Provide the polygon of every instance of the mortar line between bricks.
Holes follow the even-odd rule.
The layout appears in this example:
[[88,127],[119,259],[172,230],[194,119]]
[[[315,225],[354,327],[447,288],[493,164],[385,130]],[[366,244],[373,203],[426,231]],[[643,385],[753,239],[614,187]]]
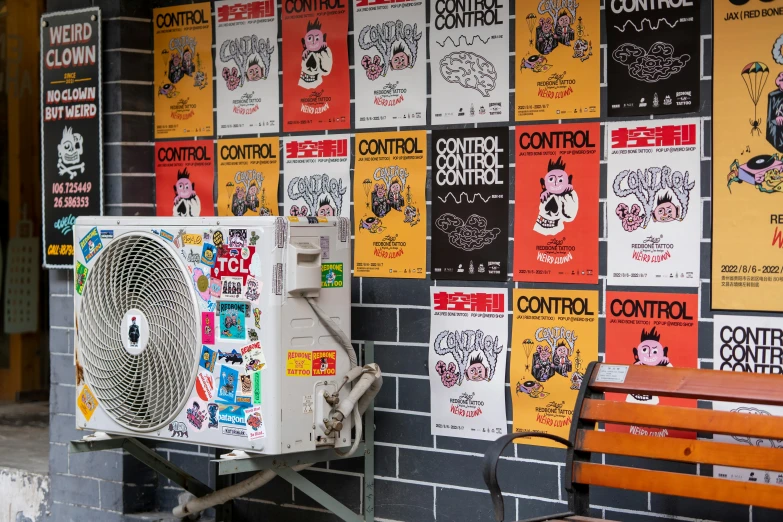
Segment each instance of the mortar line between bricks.
[[390,304],[368,303],[351,303],[351,307],[364,308],[391,308],[399,310],[400,308],[411,309],[422,309],[429,310],[431,306],[427,305],[418,305],[396,304]]
[[[428,447],[414,446],[394,443],[376,442],[376,445],[380,446],[396,448],[397,450],[402,449],[454,455],[477,457],[483,458],[484,454],[480,453],[468,452],[456,450]],[[501,456],[500,458],[507,461],[534,464],[540,464],[559,467],[564,467],[566,464],[559,462],[545,461],[526,458]]]
[[[429,347],[429,343],[413,342],[391,341],[374,341],[376,346],[380,345],[399,346],[425,347]],[[366,340],[351,339],[351,343],[365,343]]]
[[124,514],[122,512],[106,509],[102,509],[98,507],[95,507],[82,504],[74,504],[66,502],[54,501],[53,500],[53,504],[69,506],[78,508],[82,509],[86,509],[94,511],[101,513],[110,513],[122,515]]
[[375,407],[375,411],[385,412],[398,413],[414,415],[422,416],[431,417],[431,413],[427,412],[423,412],[412,410],[406,410],[387,408]]
[[650,511],[643,511],[620,508],[614,508],[606,506],[596,505],[591,504],[590,507],[594,509],[598,509],[605,510],[609,513],[613,513],[635,514],[670,520],[676,520],[690,522],[702,522],[706,519],[695,518],[682,516],[657,513]]

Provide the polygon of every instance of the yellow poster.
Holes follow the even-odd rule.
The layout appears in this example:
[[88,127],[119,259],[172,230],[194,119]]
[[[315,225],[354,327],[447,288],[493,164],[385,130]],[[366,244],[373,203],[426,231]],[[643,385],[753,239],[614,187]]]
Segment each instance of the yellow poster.
[[779,298],[783,290],[783,34],[783,7],[779,4],[753,0],[741,6],[722,0],[714,5],[713,123],[712,278],[712,308],[718,310],[783,311],[783,301]]
[[[568,439],[575,402],[588,364],[598,359],[598,332],[599,298],[597,291],[546,290],[538,289],[515,289],[513,295],[513,314],[510,374],[513,409],[513,429],[515,433],[527,431],[552,434]],[[522,438],[516,442],[538,446],[563,447],[557,443],[541,438]]]
[[279,215],[278,206],[279,162],[279,139],[274,137],[218,140],[218,183],[217,216],[262,216]]
[[213,135],[213,76],[211,7],[209,2],[157,9],[153,9],[154,39],[155,126],[155,138],[177,138]]
[[517,121],[532,121],[583,118],[598,118],[600,114],[600,1],[558,2],[535,0],[516,0],[515,53],[515,112]]
[[396,132],[357,134],[355,138],[356,145],[354,179],[354,211],[355,233],[354,275],[358,277],[415,278],[423,280],[426,276],[426,215],[425,188],[427,172],[427,142],[426,131]]

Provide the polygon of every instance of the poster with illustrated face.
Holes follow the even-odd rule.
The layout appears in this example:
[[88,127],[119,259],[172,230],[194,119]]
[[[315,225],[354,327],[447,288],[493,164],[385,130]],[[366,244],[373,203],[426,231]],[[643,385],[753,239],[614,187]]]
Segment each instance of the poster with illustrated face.
[[359,129],[400,126],[426,125],[426,106],[427,102],[426,81],[426,32],[425,25],[426,13],[424,0],[406,0],[402,2],[391,2],[372,0],[354,0],[354,35],[355,127]]
[[[609,364],[640,365],[670,367],[698,368],[698,294],[614,292],[610,291],[606,295],[606,349],[604,362]],[[639,404],[676,406],[696,408],[697,400],[634,394],[606,393],[607,399]],[[642,436],[659,437],[696,438],[696,433],[662,428],[606,424],[606,431],[629,433]]]
[[231,135],[279,132],[279,55],[277,13],[275,0],[226,0],[215,2],[216,30],[216,46],[215,53],[217,84],[217,135]]
[[350,217],[350,196],[348,192],[350,185],[350,135],[330,135],[326,136],[302,136],[286,138],[284,142],[284,215],[308,217],[324,217],[341,216]]
[[505,384],[506,357],[508,344],[507,301],[507,289],[442,287],[431,287],[431,317],[429,359],[431,398],[431,434],[482,440],[494,440],[506,433]]
[[263,216],[278,215],[279,151],[279,137],[266,137],[262,138],[232,139],[217,140],[218,162],[217,213],[221,216]]
[[213,135],[213,103],[212,14],[210,3],[206,2],[172,7],[153,9],[154,37],[154,54],[153,58],[155,97],[155,138],[177,138]]
[[355,134],[356,147],[353,190],[355,235],[354,258],[354,276],[359,277],[376,277],[424,279],[426,275],[426,226],[427,222],[425,192],[427,173],[427,142],[426,131],[371,133]]
[[638,116],[687,113],[699,111],[701,69],[700,0],[684,0],[676,2],[634,2],[612,1],[606,2],[608,111],[608,116]]
[[506,281],[508,270],[509,180],[508,164],[509,148],[507,127],[455,130],[433,130],[432,135],[433,160],[432,165],[432,236],[431,249],[432,279],[485,280]]
[[516,0],[515,51],[514,68],[516,72],[515,93],[515,117],[517,121],[527,121],[584,118],[598,118],[600,114],[600,60],[600,12],[601,2],[588,1],[576,2],[562,2],[531,0]]
[[490,0],[483,2],[461,2],[431,1],[429,46],[431,81],[431,121],[433,125],[445,124],[508,121],[508,88],[509,84],[508,57],[510,49],[509,38],[509,10],[507,1]]
[[[513,429],[515,433],[526,431],[556,435],[568,439],[570,431],[573,411],[587,365],[598,358],[598,334],[599,296],[597,291],[544,290],[540,289],[514,289],[513,296],[512,344],[511,351],[510,376],[513,410]],[[550,447],[563,447],[555,442],[539,438],[517,439],[516,443]]]
[[156,215],[161,216],[189,217],[214,216],[213,198],[214,172],[213,158],[214,146],[211,140],[158,142],[155,145]]
[[701,162],[700,119],[673,119],[631,122],[612,122],[608,124],[607,193],[608,251],[607,277],[609,285],[699,287],[699,275],[701,224],[700,174]]
[[598,284],[599,266],[599,236],[600,124],[596,123],[520,126],[516,127],[515,230],[513,273],[515,281]]
[[347,40],[348,36],[349,0],[333,0],[321,2],[282,2],[283,72],[283,128],[284,132],[317,131],[350,128],[350,85]]

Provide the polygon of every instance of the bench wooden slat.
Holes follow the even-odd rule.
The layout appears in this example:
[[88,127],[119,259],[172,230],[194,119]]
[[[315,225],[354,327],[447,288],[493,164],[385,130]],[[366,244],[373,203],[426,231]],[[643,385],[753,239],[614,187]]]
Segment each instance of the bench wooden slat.
[[677,473],[654,471],[625,467],[595,464],[584,462],[573,462],[573,480],[577,483],[655,493],[665,495],[682,496],[704,500],[756,506],[774,509],[783,509],[783,497],[780,486],[752,483]]

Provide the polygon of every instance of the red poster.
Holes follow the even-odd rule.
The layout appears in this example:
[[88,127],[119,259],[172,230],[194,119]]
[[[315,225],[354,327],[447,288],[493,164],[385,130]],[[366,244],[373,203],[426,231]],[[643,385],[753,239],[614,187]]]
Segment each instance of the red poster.
[[599,265],[599,224],[598,220],[600,175],[600,123],[587,123],[520,126],[516,128],[516,171],[514,266],[514,281],[598,284]]
[[318,2],[290,1],[283,2],[282,18],[283,58],[283,127],[285,132],[326,130],[350,128],[350,90],[347,40],[348,34],[348,12],[346,0],[322,0]]
[[155,147],[156,199],[156,215],[161,216],[178,216],[193,217],[214,215],[213,189],[214,183],[214,146],[212,140],[200,140],[196,141],[157,142]]
[[[615,292],[606,293],[606,344],[605,363],[619,364],[698,368],[698,296],[694,294]],[[630,395],[608,393],[606,399],[646,404],[689,407],[696,408],[697,400],[643,395]],[[633,426],[607,425],[606,431],[629,433],[644,436],[689,438],[696,439],[696,433],[670,429]]]

